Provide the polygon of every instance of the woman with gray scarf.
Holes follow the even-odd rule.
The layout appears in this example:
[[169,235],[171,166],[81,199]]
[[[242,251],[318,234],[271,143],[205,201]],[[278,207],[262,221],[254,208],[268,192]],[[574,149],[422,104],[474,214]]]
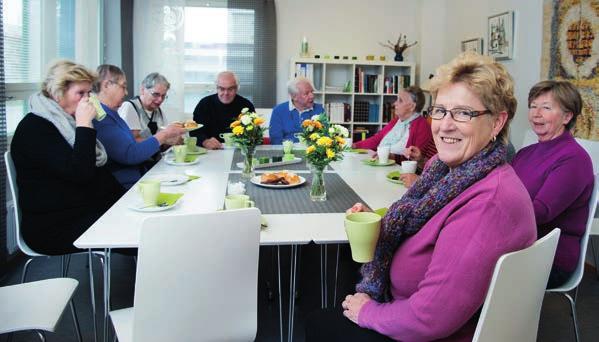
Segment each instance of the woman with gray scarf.
[[125,191],[105,167],[107,159],[105,149],[96,138],[96,131],[91,124],[96,115],[96,110],[89,99],[92,84],[96,78],[96,74],[83,66],[64,60],[51,65],[40,92],[31,96],[29,102],[30,112],[20,122],[15,132],[11,145],[11,154],[16,168],[19,200],[22,216],[21,220],[22,234],[27,244],[36,252],[52,255],[59,255],[77,251],[72,243],[107,210]]

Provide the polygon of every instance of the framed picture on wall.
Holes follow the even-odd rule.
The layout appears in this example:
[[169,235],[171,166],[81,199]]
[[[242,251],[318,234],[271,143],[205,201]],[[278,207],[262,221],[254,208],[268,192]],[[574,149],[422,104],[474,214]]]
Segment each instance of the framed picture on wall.
[[514,47],[514,11],[509,11],[488,17],[488,32],[487,43],[488,41],[487,51],[488,55],[494,57],[498,60],[512,59]]
[[483,54],[483,39],[481,38],[475,38],[473,39],[465,40],[461,42],[461,51],[464,52],[468,51],[472,51],[476,52],[480,54]]

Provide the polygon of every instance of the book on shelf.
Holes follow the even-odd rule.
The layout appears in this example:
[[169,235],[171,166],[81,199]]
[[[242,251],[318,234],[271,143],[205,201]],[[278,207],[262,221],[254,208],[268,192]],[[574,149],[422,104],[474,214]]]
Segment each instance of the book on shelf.
[[328,114],[329,119],[332,123],[336,123],[349,122],[351,115],[351,108],[350,104],[346,103],[336,102],[325,103],[325,110]]
[[384,86],[383,93],[388,94],[397,94],[400,89],[406,88],[410,86],[410,75],[393,75],[385,77],[384,82]]
[[369,114],[370,106],[369,108],[369,103],[365,101],[354,101],[354,116],[353,121],[356,122],[368,122]]
[[383,123],[387,123],[391,121],[394,118],[395,114],[395,107],[393,103],[391,102],[385,102],[383,105],[383,115],[382,119]]
[[368,122],[378,123],[379,117],[379,105],[377,104],[371,104],[373,103],[369,104],[369,109]]
[[311,63],[296,63],[296,68],[295,77],[304,77],[308,79],[313,85],[314,83],[314,65]]

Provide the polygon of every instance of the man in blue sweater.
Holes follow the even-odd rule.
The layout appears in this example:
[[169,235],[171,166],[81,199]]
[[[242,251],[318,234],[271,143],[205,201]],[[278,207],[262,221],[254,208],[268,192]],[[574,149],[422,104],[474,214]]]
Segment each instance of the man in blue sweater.
[[145,162],[149,160],[153,155],[160,151],[160,144],[175,144],[186,131],[175,125],[171,125],[142,141],[137,142],[127,124],[119,115],[117,111],[127,93],[127,82],[124,72],[116,66],[107,64],[98,66],[97,71],[99,75],[98,79],[93,86],[93,91],[96,93],[102,107],[106,112],[106,117],[100,121],[94,120],[93,124],[97,132],[97,138],[105,147],[108,157],[108,161],[106,165],[122,186],[128,189],[137,182],[146,170]]
[[298,77],[288,82],[288,92],[291,100],[280,104],[274,107],[271,117],[270,124],[269,133],[271,144],[281,144],[285,140],[290,140],[296,142],[299,140],[293,135],[301,131],[301,123],[315,115],[321,114],[324,110],[323,105],[314,103],[314,89],[310,81],[303,77]]

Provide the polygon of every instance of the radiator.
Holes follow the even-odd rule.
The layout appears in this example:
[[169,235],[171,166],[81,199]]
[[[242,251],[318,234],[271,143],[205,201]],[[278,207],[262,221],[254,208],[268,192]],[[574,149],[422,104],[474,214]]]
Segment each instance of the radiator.
[[6,202],[6,206],[7,214],[6,218],[7,238],[7,251],[9,256],[14,254],[18,250],[16,232],[16,219],[14,208],[14,204],[12,200]]

